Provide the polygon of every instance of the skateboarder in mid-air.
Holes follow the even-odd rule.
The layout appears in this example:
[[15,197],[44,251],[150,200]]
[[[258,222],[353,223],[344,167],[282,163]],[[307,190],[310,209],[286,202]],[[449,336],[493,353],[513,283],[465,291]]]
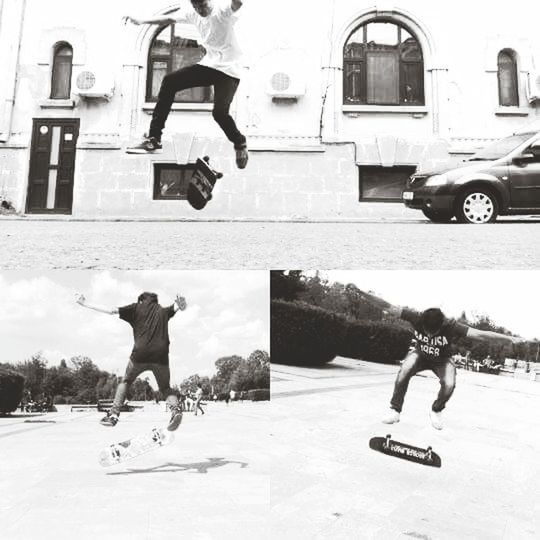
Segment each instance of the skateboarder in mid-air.
[[137,303],[122,307],[109,309],[88,304],[83,295],[78,295],[77,303],[84,307],[106,314],[117,315],[133,327],[134,345],[124,376],[118,385],[112,407],[105,417],[101,419],[100,424],[107,426],[115,426],[119,420],[120,409],[123,404],[128,388],[143,371],[150,371],[154,374],[160,391],[167,401],[172,412],[167,430],[172,431],[177,429],[182,419],[182,408],[175,393],[170,387],[169,346],[168,323],[178,310],[186,310],[186,300],[178,294],[173,305],[165,308],[159,305],[157,294],[145,292],[138,297]]
[[165,123],[170,112],[176,93],[189,88],[209,86],[214,86],[214,102],[213,117],[235,147],[237,168],[244,169],[248,161],[246,138],[238,129],[233,119],[229,114],[230,106],[240,82],[241,70],[240,60],[242,54],[236,38],[235,27],[238,11],[242,6],[242,0],[196,0],[191,0],[192,9],[175,11],[171,14],[141,19],[126,15],[123,20],[136,25],[147,24],[164,25],[178,23],[190,23],[196,27],[200,35],[200,43],[207,53],[198,64],[185,67],[164,77],[154,110],[149,132],[140,144],[126,149],[129,154],[157,153],[162,150],[161,138]]
[[451,358],[452,352],[452,343],[457,339],[465,337],[477,340],[497,342],[503,344],[515,344],[523,342],[523,339],[490,331],[484,331],[473,328],[452,319],[447,319],[441,310],[437,308],[430,308],[423,312],[419,312],[404,308],[393,306],[381,299],[366,293],[362,293],[365,300],[382,309],[387,316],[403,319],[411,324],[414,330],[414,338],[409,353],[402,363],[395,382],[394,390],[391,400],[389,413],[382,421],[387,424],[393,424],[399,422],[403,404],[410,380],[413,376],[422,371],[429,370],[433,371],[440,381],[440,390],[430,412],[430,419],[434,429],[443,429],[442,413],[455,388],[456,380],[456,368]]

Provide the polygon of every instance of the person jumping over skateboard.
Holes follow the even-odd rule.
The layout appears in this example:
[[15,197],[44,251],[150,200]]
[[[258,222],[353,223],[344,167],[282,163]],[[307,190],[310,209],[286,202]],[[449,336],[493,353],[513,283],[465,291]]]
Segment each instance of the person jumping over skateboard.
[[175,392],[170,388],[169,344],[168,323],[178,310],[184,311],[187,305],[183,297],[177,295],[174,304],[165,308],[159,305],[157,294],[145,292],[138,297],[137,303],[122,307],[109,309],[89,304],[83,295],[78,295],[76,300],[79,305],[92,310],[111,315],[117,315],[132,326],[134,339],[134,346],[124,376],[118,385],[112,407],[100,422],[103,426],[115,426],[119,420],[120,410],[128,390],[131,385],[138,376],[145,371],[150,371],[154,374],[160,391],[166,399],[172,414],[167,429],[172,432],[177,429],[182,419],[182,407]]
[[497,342],[503,344],[515,344],[523,342],[523,339],[490,331],[484,331],[473,328],[459,322],[454,319],[448,319],[439,308],[431,308],[421,312],[394,306],[370,294],[362,293],[365,300],[382,309],[385,315],[407,321],[413,326],[414,336],[409,353],[403,361],[395,382],[393,394],[390,403],[390,410],[387,416],[383,419],[383,423],[392,424],[399,422],[405,397],[410,379],[420,371],[431,370],[440,380],[440,391],[430,410],[430,419],[434,428],[439,430],[443,429],[442,412],[454,391],[456,383],[456,367],[451,357],[452,353],[452,343],[457,339],[465,337],[470,339]]
[[242,0],[227,0],[226,4],[219,3],[215,0],[191,0],[192,9],[183,11],[177,10],[170,14],[166,15],[140,19],[127,15],[123,19],[125,23],[129,22],[135,25],[148,24],[164,25],[178,23],[190,23],[196,27],[200,35],[200,43],[207,52],[200,62],[173,72],[164,77],[154,110],[148,134],[139,145],[128,148],[127,152],[133,154],[154,153],[162,151],[161,136],[177,92],[194,87],[214,86],[214,102],[213,117],[235,147],[237,168],[243,169],[247,166],[248,156],[246,138],[238,129],[233,118],[229,115],[230,106],[240,83],[241,69],[240,61],[242,53],[237,41],[234,27],[237,19],[237,13],[243,4]]

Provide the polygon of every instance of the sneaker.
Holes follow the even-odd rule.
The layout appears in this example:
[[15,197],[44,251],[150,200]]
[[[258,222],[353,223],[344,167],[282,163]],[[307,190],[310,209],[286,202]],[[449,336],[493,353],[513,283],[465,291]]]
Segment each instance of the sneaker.
[[247,165],[249,159],[249,155],[247,146],[248,145],[244,144],[235,148],[236,156],[236,164],[239,169],[245,169]]
[[391,424],[398,423],[400,420],[400,413],[393,409],[391,409],[387,416],[381,421],[386,424]]
[[433,427],[438,430],[443,430],[442,412],[436,412],[432,410],[430,412],[430,419]]
[[113,413],[107,413],[107,415],[100,420],[100,424],[104,426],[114,427],[118,422],[118,416]]
[[154,137],[150,137],[145,135],[141,143],[127,148],[125,153],[132,154],[162,153],[162,143],[158,139]]
[[182,419],[182,410],[180,406],[176,406],[176,407],[171,408],[172,412],[168,427],[167,425],[167,429],[169,431],[174,431],[178,428],[181,423]]

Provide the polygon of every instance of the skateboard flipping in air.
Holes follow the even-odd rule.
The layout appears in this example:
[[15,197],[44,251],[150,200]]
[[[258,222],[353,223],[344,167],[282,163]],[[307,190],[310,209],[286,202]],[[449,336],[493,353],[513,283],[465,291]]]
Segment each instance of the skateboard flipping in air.
[[217,171],[210,167],[210,158],[206,156],[202,159],[197,159],[196,166],[189,184],[187,192],[187,200],[192,207],[197,210],[201,210],[205,208],[207,204],[212,198],[212,193],[217,181],[223,177],[222,173]]
[[171,444],[174,440],[174,433],[164,428],[154,428],[150,431],[122,442],[110,445],[101,451],[99,455],[98,460],[101,466],[106,467],[118,464],[137,457],[160,447]]
[[381,452],[385,454],[428,466],[441,468],[441,458],[429,445],[427,449],[424,449],[400,442],[391,439],[391,434],[384,437],[373,437],[369,442],[369,447],[374,450]]

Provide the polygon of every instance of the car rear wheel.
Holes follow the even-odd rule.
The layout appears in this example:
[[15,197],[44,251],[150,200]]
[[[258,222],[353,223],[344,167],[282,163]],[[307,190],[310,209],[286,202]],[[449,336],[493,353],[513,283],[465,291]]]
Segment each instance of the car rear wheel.
[[431,221],[435,223],[448,223],[454,218],[454,214],[450,212],[430,210],[431,209],[424,209],[423,212],[426,217]]
[[497,219],[499,208],[498,202],[496,197],[490,190],[483,188],[478,188],[467,191],[459,198],[457,208],[456,217],[460,223],[483,224],[493,222]]

